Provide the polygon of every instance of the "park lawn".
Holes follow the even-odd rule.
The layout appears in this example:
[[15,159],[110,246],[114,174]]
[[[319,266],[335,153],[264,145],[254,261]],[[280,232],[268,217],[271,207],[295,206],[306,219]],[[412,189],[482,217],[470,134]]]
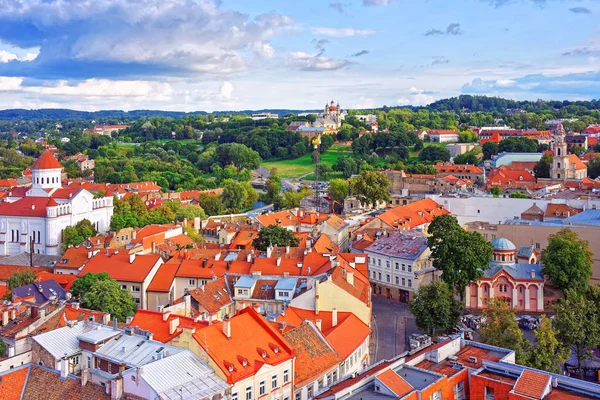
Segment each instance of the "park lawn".
[[[328,173],[323,176],[320,177],[320,181],[329,181],[333,179],[344,179],[343,176],[343,172],[334,171],[329,173]],[[312,174],[307,175],[302,179],[308,181],[314,180],[314,173],[310,173]]]
[[[277,169],[279,176],[286,178],[297,178],[314,172],[314,165],[312,162],[312,153],[296,159],[290,160],[284,160],[264,162],[260,165],[268,170],[275,168]],[[333,145],[326,153],[321,155],[320,162],[330,167],[334,165],[340,157],[350,155],[352,154],[348,146]]]

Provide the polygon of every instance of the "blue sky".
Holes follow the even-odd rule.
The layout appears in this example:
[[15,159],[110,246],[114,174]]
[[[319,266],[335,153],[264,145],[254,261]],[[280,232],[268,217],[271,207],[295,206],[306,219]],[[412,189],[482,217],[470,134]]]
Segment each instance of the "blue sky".
[[518,99],[600,99],[600,0],[221,0],[0,0],[0,108],[29,108],[62,107],[86,110],[110,109],[227,110],[271,108],[319,108],[333,98],[346,108],[428,104],[434,100],[466,93],[495,95]]

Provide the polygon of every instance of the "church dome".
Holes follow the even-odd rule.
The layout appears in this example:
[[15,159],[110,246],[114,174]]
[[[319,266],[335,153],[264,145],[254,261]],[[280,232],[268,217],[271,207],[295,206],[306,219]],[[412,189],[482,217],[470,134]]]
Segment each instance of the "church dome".
[[33,170],[59,169],[62,169],[62,166],[56,159],[49,150],[45,149],[35,162],[31,168]]
[[492,241],[492,245],[495,251],[512,251],[516,250],[516,246],[509,240],[505,238],[497,238]]

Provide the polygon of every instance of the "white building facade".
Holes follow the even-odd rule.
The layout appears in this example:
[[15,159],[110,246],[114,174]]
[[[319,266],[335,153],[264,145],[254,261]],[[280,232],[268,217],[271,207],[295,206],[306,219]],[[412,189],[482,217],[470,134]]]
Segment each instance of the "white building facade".
[[83,189],[74,189],[62,188],[61,179],[62,167],[49,151],[45,151],[32,167],[32,186],[27,190],[18,193],[17,188],[9,194],[6,201],[0,205],[0,255],[12,255],[24,252],[31,252],[50,255],[61,255],[62,230],[69,226],[73,226],[83,219],[88,219],[96,228],[98,232],[105,232],[109,230],[110,222],[113,212],[113,199],[112,194],[108,193],[104,197],[96,198],[89,192]]

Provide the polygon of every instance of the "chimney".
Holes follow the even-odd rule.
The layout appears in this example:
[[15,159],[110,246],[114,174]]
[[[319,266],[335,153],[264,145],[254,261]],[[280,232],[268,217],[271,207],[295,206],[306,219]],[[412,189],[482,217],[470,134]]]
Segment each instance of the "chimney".
[[248,253],[246,258],[247,260],[247,262],[251,262],[252,260],[252,254],[250,253]]
[[110,384],[110,390],[111,400],[114,400],[121,399],[123,395],[123,378],[120,376],[111,381]]
[[8,324],[9,320],[9,314],[8,310],[4,310],[2,313],[2,326],[6,326]]
[[177,329],[179,325],[180,321],[179,317],[178,317],[171,319],[169,322],[169,329],[170,335],[174,334]]
[[319,313],[319,281],[317,280],[313,282],[315,283],[314,289],[315,287],[315,314],[318,315]]
[[232,337],[231,336],[231,329],[230,320],[228,319],[224,319],[223,321],[223,325],[222,330],[223,328],[223,334],[228,338]]
[[322,331],[322,321],[321,319],[317,319],[316,318],[315,323],[319,331]]
[[337,326],[338,320],[338,315],[337,308],[333,307],[332,312],[332,327],[333,327]]
[[80,303],[78,302],[74,302],[72,303],[71,304],[72,308],[75,308],[73,309],[78,310],[80,307]]
[[184,296],[185,316],[189,317],[190,315],[191,317],[191,295],[187,294]]
[[286,254],[289,254],[290,252],[290,247],[288,244],[286,247]]
[[39,318],[42,320],[46,318],[46,310],[44,309],[39,309]]
[[16,309],[14,308],[13,307],[10,311],[10,318],[11,320],[15,320],[16,318]]
[[111,315],[107,313],[102,316],[102,324],[105,325],[110,325]]
[[201,221],[200,217],[194,217],[194,228],[197,233],[200,229],[201,225]]
[[347,272],[346,274],[346,278],[347,282],[353,286],[354,286],[354,273],[352,272]]
[[188,248],[184,249],[183,254],[183,259],[185,260],[189,259],[188,249],[186,249]]
[[85,365],[82,369],[81,376],[81,384],[82,386],[86,386],[88,381],[89,376],[88,375],[88,370],[86,366]]
[[61,363],[61,380],[66,380],[66,379],[68,375],[68,366],[69,362],[66,356],[62,358]]
[[273,246],[270,244],[267,248],[266,252],[267,256],[267,258],[270,258],[273,251]]
[[129,263],[132,264],[133,264],[134,260],[135,262],[136,255],[137,254],[133,253],[129,255]]
[[153,241],[152,244],[152,253],[156,253],[156,242]]
[[278,267],[282,264],[281,263],[282,258],[280,257],[278,257],[276,261],[277,268]]
[[163,316],[163,321],[167,321],[169,317],[171,314],[171,312],[165,312],[164,314],[163,312],[162,318]]
[[93,255],[93,252],[90,248],[87,253],[88,259],[91,259]]

